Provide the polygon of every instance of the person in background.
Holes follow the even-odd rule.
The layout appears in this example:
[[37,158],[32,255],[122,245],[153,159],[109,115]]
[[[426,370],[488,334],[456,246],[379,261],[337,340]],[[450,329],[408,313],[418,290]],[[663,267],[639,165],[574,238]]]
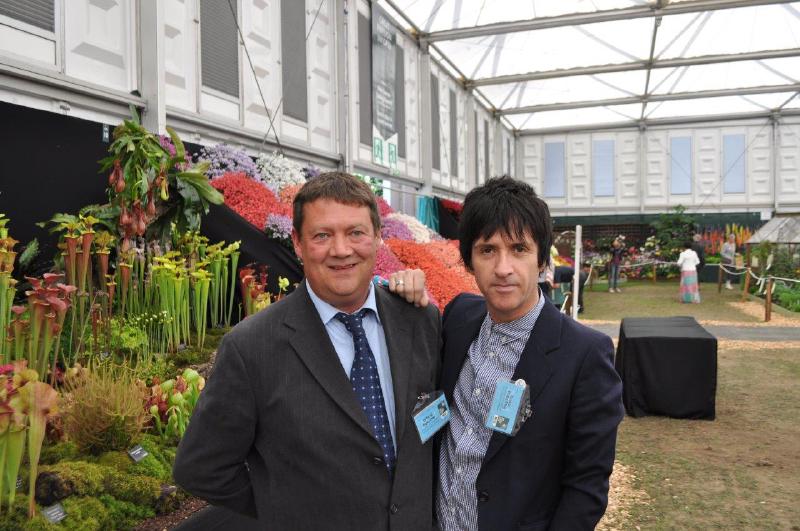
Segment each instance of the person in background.
[[612,243],[611,254],[611,258],[609,266],[609,293],[613,293],[616,292],[620,294],[621,290],[618,286],[620,267],[625,250],[620,239],[616,238]]
[[699,264],[696,269],[697,274],[699,280],[699,276],[705,265],[705,246],[702,241],[702,234],[694,234],[693,239],[692,248],[697,255],[699,260]]
[[677,263],[681,271],[680,289],[679,293],[681,302],[688,303],[700,303],[700,295],[698,286],[697,271],[697,267],[701,262],[696,252],[692,249],[693,241],[689,240],[684,245],[685,248],[678,258]]
[[[723,245],[721,251],[721,261],[723,265],[731,268],[735,265],[736,243],[736,238],[735,234],[731,233],[727,235],[727,240]],[[730,290],[733,289],[731,282],[734,276],[730,272],[726,271],[725,274],[726,278],[725,287]]]

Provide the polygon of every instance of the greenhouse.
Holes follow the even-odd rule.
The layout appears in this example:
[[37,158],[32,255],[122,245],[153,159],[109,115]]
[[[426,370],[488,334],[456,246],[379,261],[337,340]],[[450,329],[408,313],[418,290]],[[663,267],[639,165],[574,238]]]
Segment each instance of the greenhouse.
[[15,529],[473,529],[790,528],[799,518],[797,393],[800,336],[800,1],[777,0],[0,0],[0,531]]

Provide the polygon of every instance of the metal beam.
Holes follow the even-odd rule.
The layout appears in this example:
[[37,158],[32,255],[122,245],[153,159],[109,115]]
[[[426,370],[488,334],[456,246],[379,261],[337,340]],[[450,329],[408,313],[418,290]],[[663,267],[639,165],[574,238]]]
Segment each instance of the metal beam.
[[478,26],[452,29],[432,32],[425,35],[420,35],[420,39],[429,42],[447,41],[493,35],[568,26],[581,25],[602,22],[643,18],[744,7],[791,3],[792,0],[697,0],[697,1],[669,4],[659,9],[651,6],[640,6],[587,13],[577,13],[548,17],[539,17],[531,19],[496,23]]
[[523,114],[548,111],[577,109],[584,108],[643,103],[648,102],[657,102],[707,98],[775,93],[796,92],[800,91],[800,83],[794,84],[748,87],[664,94],[654,94],[601,100],[570,102],[537,105],[497,110],[496,114],[502,115]]
[[[628,129],[633,130],[652,127],[728,121],[763,119],[771,118],[776,113],[772,110],[741,113],[736,113],[713,115],[666,118],[622,121],[617,122],[544,128],[530,128],[516,131],[517,136],[533,136],[551,134],[560,134],[576,132],[583,132]],[[783,117],[793,116],[800,116],[800,109],[788,109],[780,111],[779,115]]]
[[648,68],[657,69],[682,67],[754,60],[761,60],[796,57],[800,56],[800,48],[790,48],[788,49],[768,50],[731,54],[719,54],[658,60],[651,62],[644,60],[625,63],[600,65],[543,71],[536,71],[527,73],[483,78],[467,81],[465,85],[476,87],[567,77],[583,75],[593,75],[619,72],[643,70]]

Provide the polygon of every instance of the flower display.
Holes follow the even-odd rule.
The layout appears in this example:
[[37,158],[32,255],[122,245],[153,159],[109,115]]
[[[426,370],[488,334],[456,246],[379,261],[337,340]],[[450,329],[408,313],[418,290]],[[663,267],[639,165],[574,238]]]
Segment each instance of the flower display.
[[381,235],[384,240],[391,239],[397,239],[409,241],[413,241],[414,239],[413,235],[405,223],[399,219],[389,218],[384,218],[382,221]]
[[[170,157],[175,157],[177,150],[170,136],[166,135],[158,135],[159,144],[169,153]],[[184,152],[185,163],[176,163],[176,169],[183,170],[189,167],[191,163],[191,159],[188,152]]]
[[[447,242],[437,242],[425,244],[395,239],[391,239],[386,242],[394,254],[402,261],[406,268],[418,268],[425,271],[427,286],[441,311],[455,296],[463,292],[480,293],[474,279],[466,270],[460,262],[455,260],[455,253],[446,246],[453,248],[454,244]],[[440,257],[446,257],[449,262],[443,262]]]
[[305,183],[305,176],[302,165],[285,157],[279,153],[265,154],[261,153],[256,161],[257,171],[257,178],[259,179],[274,192],[278,192],[288,186]]
[[379,246],[377,251],[374,271],[374,275],[377,275],[386,278],[392,273],[405,269],[407,268],[397,257],[385,243]]
[[266,224],[264,229],[266,234],[270,237],[280,242],[291,249],[293,248],[291,237],[292,231],[292,218],[286,215],[274,213],[268,213]]
[[291,206],[293,203],[295,197],[299,191],[303,186],[300,184],[296,184],[294,185],[290,185],[285,187],[279,191],[278,196],[279,200],[283,203]]
[[242,150],[239,150],[225,144],[218,144],[212,147],[202,147],[198,158],[198,162],[208,162],[210,166],[206,173],[210,178],[214,179],[219,178],[230,172],[237,173],[242,173],[255,178],[258,174],[258,169],[250,156]]
[[252,224],[262,230],[266,225],[267,217],[271,213],[290,215],[290,208],[280,203],[274,193],[255,180],[242,173],[228,173],[212,181],[212,185],[224,195],[226,204]]
[[418,243],[427,243],[433,240],[443,240],[442,237],[413,217],[402,213],[395,212],[386,216],[386,219],[396,220],[403,223],[411,233],[414,241]]
[[457,201],[440,198],[439,200],[442,207],[450,213],[457,219],[459,219],[463,208],[463,203]]
[[313,165],[314,164],[310,164],[302,168],[303,173],[307,181],[317,177],[321,174],[321,170]]
[[376,200],[379,211],[381,217],[385,217],[395,212],[395,211],[384,198],[380,196],[376,196]]

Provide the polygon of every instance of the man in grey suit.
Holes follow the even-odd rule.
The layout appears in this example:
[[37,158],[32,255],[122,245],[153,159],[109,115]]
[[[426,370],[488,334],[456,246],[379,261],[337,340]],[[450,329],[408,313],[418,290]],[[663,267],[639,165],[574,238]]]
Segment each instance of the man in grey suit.
[[[433,511],[432,442],[421,443],[411,416],[418,396],[435,389],[439,368],[440,324],[438,312],[433,306],[417,307],[372,285],[371,279],[380,238],[380,218],[370,187],[349,174],[326,173],[306,183],[294,200],[294,247],[304,265],[305,279],[293,294],[241,322],[223,338],[214,369],[179,447],[173,473],[178,485],[211,503],[258,519],[261,529],[408,530],[431,529]],[[409,300],[419,300],[406,286]]]

